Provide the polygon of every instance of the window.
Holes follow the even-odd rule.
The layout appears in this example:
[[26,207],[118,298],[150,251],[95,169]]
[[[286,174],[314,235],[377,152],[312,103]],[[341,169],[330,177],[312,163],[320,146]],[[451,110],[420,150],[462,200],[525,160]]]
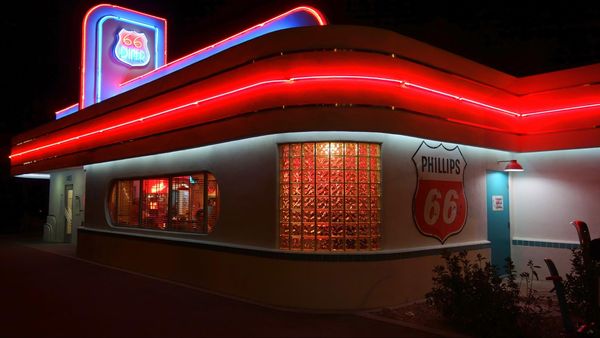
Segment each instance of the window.
[[172,177],[170,206],[171,214],[171,227],[178,231],[193,231],[212,232],[214,226],[216,222],[218,210],[217,211],[218,190],[217,183],[213,175],[209,173],[202,173],[200,174],[185,176]]
[[159,230],[204,233],[211,233],[216,223],[218,214],[219,198],[218,185],[213,174],[206,172],[201,172],[196,174],[143,179],[123,180],[118,180],[113,184],[109,204],[109,212],[112,224],[124,226],[129,226]]
[[164,230],[167,226],[168,198],[168,188],[169,186],[168,179],[164,178],[152,179],[142,180],[142,227],[147,228],[155,228]]
[[119,180],[114,185],[112,191],[111,204],[109,208],[111,212],[111,218],[113,219],[113,223],[125,225],[139,225],[139,199],[140,191],[139,180]]
[[380,145],[371,143],[345,142],[309,142],[285,144],[280,145],[280,206],[279,216],[280,220],[279,245],[281,249],[312,251],[340,251],[379,250],[380,232],[380,216],[381,190]]

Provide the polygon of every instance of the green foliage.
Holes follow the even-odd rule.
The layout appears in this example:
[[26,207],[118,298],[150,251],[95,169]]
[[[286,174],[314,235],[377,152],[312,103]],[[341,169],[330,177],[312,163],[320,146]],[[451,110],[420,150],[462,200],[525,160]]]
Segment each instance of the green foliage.
[[505,268],[506,275],[502,277],[498,274],[497,268],[488,262],[485,257],[478,254],[475,262],[469,261],[466,250],[453,255],[445,251],[442,256],[446,265],[434,267],[433,290],[426,295],[428,303],[436,308],[453,324],[459,329],[480,337],[518,337],[524,335],[524,329],[530,323],[538,321],[542,309],[537,310],[533,304],[537,304],[537,299],[532,287],[532,280],[537,274],[535,265],[530,260],[530,272],[521,274],[521,282],[525,281],[528,295],[524,300],[520,298],[520,287],[517,281],[514,263],[507,257]]
[[576,316],[581,317],[586,323],[599,323],[600,316],[598,302],[597,290],[600,267],[597,262],[590,262],[590,266],[586,269],[583,257],[583,253],[581,249],[572,249],[571,268],[571,272],[566,274],[566,280],[564,284],[566,297],[570,312]]
[[539,280],[539,276],[536,269],[541,269],[541,267],[534,264],[532,260],[529,260],[527,264],[528,272],[522,272],[520,275],[520,286],[523,282],[525,284],[524,293],[521,298],[519,304],[519,314],[518,323],[521,335],[527,337],[539,337],[540,327],[545,324],[541,321],[549,312],[549,308],[552,306],[553,300],[549,297],[543,300],[537,293],[533,286],[534,280]]
[[525,283],[525,294],[522,298],[522,306],[528,307],[532,309],[530,310],[535,312],[539,311],[543,311],[539,301],[539,297],[537,295],[537,291],[534,289],[533,284],[534,279],[539,281],[539,276],[536,270],[542,268],[539,266],[534,264],[532,260],[529,260],[527,264],[528,272],[523,272],[519,275],[520,277],[520,283]]

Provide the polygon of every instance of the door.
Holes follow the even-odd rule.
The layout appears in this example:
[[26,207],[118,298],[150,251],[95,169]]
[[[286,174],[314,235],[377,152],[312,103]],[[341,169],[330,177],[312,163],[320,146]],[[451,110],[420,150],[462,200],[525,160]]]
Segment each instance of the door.
[[65,222],[65,242],[70,243],[71,241],[73,226],[73,185],[65,185],[65,208],[64,212]]
[[488,239],[491,243],[491,263],[497,266],[500,274],[504,274],[505,258],[511,256],[510,247],[510,230],[509,205],[508,172],[487,171],[486,179],[487,201],[487,219]]

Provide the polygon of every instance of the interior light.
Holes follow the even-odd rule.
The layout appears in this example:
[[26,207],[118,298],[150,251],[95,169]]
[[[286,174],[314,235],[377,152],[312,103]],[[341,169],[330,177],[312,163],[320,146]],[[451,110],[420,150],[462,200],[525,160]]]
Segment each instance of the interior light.
[[520,172],[524,171],[524,170],[521,164],[518,163],[517,160],[509,160],[507,161],[498,161],[498,163],[507,163],[507,164],[504,169],[505,172]]

